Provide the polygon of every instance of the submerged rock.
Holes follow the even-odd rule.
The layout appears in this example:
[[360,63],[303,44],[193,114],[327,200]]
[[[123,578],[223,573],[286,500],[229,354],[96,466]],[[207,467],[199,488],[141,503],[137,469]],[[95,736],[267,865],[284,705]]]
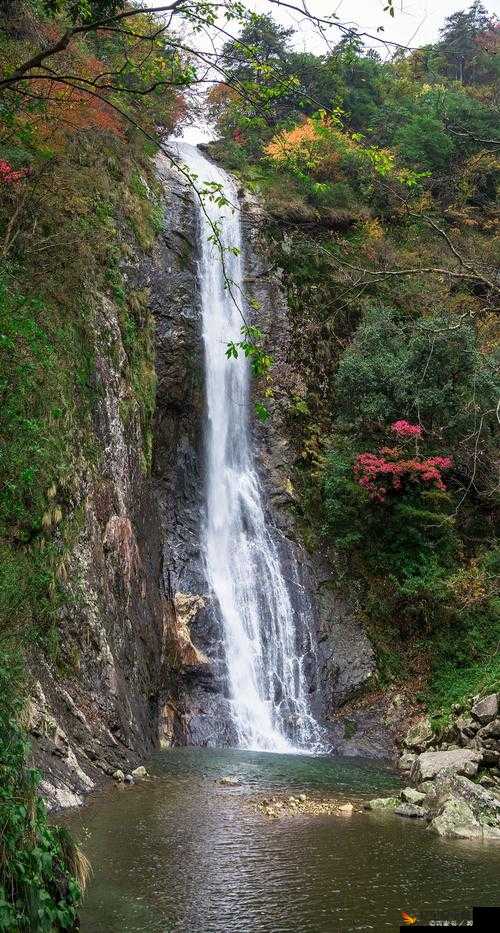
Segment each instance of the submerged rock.
[[339,811],[341,814],[348,815],[352,814],[354,811],[354,807],[352,803],[347,803],[339,807]]
[[398,806],[399,802],[398,797],[387,797],[383,798],[375,798],[367,802],[364,806],[365,809],[370,810],[394,810]]
[[230,776],[226,776],[221,778],[219,782],[221,785],[232,786],[239,786],[241,781],[236,777]]

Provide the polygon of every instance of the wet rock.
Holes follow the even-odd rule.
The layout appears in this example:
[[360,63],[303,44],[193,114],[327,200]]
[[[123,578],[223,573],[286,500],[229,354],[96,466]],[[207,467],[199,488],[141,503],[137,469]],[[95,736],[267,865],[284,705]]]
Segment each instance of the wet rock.
[[482,724],[488,723],[498,715],[498,698],[497,694],[491,694],[474,703],[471,710],[473,716]]
[[487,789],[458,774],[445,773],[436,779],[432,793],[426,798],[425,805],[430,810],[432,819],[431,828],[441,835],[462,838],[487,838],[494,839],[500,837],[500,801]]
[[417,784],[423,781],[431,780],[444,771],[472,776],[476,775],[481,757],[480,752],[472,749],[451,749],[446,751],[426,752],[422,753],[414,763],[411,773],[411,779]]
[[422,803],[425,798],[425,794],[411,787],[406,787],[401,793],[401,797],[404,802],[417,805]]
[[310,798],[304,795],[295,796],[291,794],[288,798],[280,799],[274,797],[270,799],[263,798],[257,808],[267,816],[272,817],[323,816],[350,816],[355,810],[354,804],[349,801],[343,802],[336,798],[319,800]]
[[124,772],[120,769],[116,769],[113,773],[112,777],[116,782],[121,783],[125,781],[125,776]]
[[79,806],[83,803],[83,796],[72,788],[64,785],[59,781],[56,786],[49,779],[45,779],[41,782],[40,789],[46,802],[47,809],[50,811]]
[[471,839],[476,838],[482,838],[483,833],[481,825],[475,818],[471,808],[463,799],[452,797],[445,801],[439,814],[433,818],[429,827],[441,836],[446,837]]
[[428,812],[422,807],[412,803],[407,803],[403,802],[394,809],[394,813],[397,815],[409,818],[425,818],[428,816]]
[[141,779],[147,776],[147,771],[145,767],[141,765],[136,768],[132,770],[131,774],[134,779]]
[[219,784],[227,786],[239,786],[240,782],[237,777],[229,776],[225,776],[219,780]]
[[399,801],[397,797],[387,797],[383,798],[375,798],[367,802],[364,806],[365,809],[370,810],[384,810],[391,811],[395,809],[398,805]]
[[134,782],[134,778],[131,773],[127,773],[124,777],[124,783],[129,784],[133,784]]

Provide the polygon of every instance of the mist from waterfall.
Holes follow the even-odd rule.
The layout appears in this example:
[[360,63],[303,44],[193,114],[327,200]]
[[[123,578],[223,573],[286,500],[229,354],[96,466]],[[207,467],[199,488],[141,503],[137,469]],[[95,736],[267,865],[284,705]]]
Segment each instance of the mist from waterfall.
[[[177,153],[202,188],[206,182],[221,185],[230,204],[221,207],[206,197],[198,207],[200,252],[199,269],[202,308],[205,364],[207,481],[206,486],[206,523],[203,536],[207,578],[223,627],[231,709],[240,747],[273,751],[290,751],[297,747],[314,750],[319,747],[320,731],[310,711],[304,665],[305,648],[298,645],[295,613],[283,575],[274,529],[270,528],[263,508],[262,493],[252,454],[249,415],[249,367],[244,357],[229,361],[224,353],[228,342],[241,340],[243,293],[242,235],[235,182],[224,171],[204,157],[195,146],[182,142],[176,144]],[[236,252],[225,251],[223,262],[219,248],[209,240],[213,230],[209,221],[220,223],[225,246],[236,247]]]

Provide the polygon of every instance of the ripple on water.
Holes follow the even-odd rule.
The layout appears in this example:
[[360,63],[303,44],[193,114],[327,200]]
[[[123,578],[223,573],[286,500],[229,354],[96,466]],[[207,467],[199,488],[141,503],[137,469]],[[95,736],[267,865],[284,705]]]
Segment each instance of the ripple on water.
[[[338,931],[399,930],[400,911],[432,906],[442,910],[465,909],[476,903],[496,902],[500,864],[500,847],[446,842],[428,833],[424,827],[386,814],[355,813],[350,817],[293,817],[271,821],[257,812],[251,802],[271,792],[337,793],[352,798],[391,792],[396,782],[393,774],[367,762],[210,749],[177,749],[158,754],[151,765],[152,782],[107,790],[81,810],[62,817],[82,839],[95,869],[82,916],[82,933],[277,933],[334,933]],[[237,775],[242,785],[228,788],[217,783],[223,775]]]

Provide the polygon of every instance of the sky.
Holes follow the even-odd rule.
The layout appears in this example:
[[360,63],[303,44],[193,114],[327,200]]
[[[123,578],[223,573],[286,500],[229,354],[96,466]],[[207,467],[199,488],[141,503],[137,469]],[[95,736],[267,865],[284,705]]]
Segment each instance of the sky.
[[[447,16],[458,10],[467,9],[473,0],[394,0],[395,17],[391,17],[383,10],[388,0],[289,0],[293,5],[300,6],[305,1],[310,12],[324,17],[336,13],[340,22],[388,40],[410,46],[420,46],[438,40],[439,30]],[[297,32],[294,44],[297,49],[310,51],[320,54],[326,50],[325,42],[310,23],[305,22],[300,14],[271,4],[265,0],[246,0],[246,6],[259,12],[271,12],[274,18],[286,25],[296,26]],[[364,43],[369,47],[377,48],[383,59],[391,54],[392,48],[368,39]],[[500,0],[482,0],[489,13],[500,15]],[[333,28],[329,33],[333,45],[340,35],[339,30]],[[160,0],[146,0],[149,6],[159,5]],[[237,32],[235,25],[231,24],[227,31]],[[381,25],[384,31],[376,32]]]
[[[473,0],[394,0],[395,17],[391,17],[384,9],[388,0],[306,0],[309,10],[320,15],[336,14],[340,22],[357,27],[359,31],[365,31],[404,45],[419,46],[435,41],[439,38],[439,30],[447,16],[456,11],[468,8]],[[322,52],[321,39],[302,28],[304,34],[302,41],[303,48],[315,52]],[[490,13],[500,14],[500,0],[482,0]],[[248,5],[262,11],[273,6],[263,0],[252,0]],[[385,53],[384,46],[366,39],[366,46],[378,48],[383,57]],[[274,16],[285,22],[287,14],[275,7]],[[300,23],[300,15],[288,12],[289,22],[293,18]],[[294,5],[301,6],[301,0],[290,0]],[[376,33],[379,26],[383,26],[383,32]],[[339,32],[334,29],[331,35],[336,36]]]

